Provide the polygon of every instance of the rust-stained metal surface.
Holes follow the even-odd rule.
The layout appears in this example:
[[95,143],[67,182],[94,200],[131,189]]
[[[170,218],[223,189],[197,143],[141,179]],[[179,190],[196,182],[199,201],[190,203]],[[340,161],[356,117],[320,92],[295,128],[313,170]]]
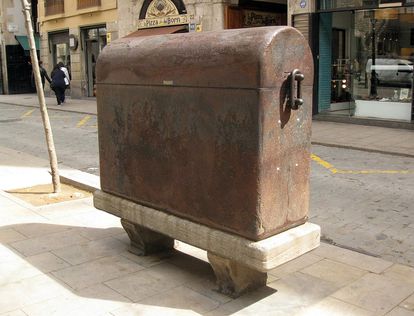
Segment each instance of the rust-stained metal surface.
[[[310,147],[313,65],[311,53],[306,41],[298,31],[289,27],[262,27],[258,28],[199,33],[178,34],[119,39],[107,46],[99,57],[97,68],[97,92],[101,186],[103,191],[216,228],[243,236],[252,240],[260,240],[307,221],[309,194]],[[295,111],[288,106],[290,79],[288,74],[297,68],[304,76],[301,86],[302,105]]]

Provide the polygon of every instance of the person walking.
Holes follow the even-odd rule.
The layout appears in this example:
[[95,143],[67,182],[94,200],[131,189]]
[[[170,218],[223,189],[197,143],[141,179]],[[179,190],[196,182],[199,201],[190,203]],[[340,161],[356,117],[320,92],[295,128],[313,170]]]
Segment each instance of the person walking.
[[65,79],[65,74],[60,68],[59,64],[56,64],[53,69],[51,75],[51,88],[55,93],[57,101],[57,105],[61,105],[65,100],[65,86],[66,88]]
[[51,80],[47,73],[46,69],[43,67],[43,63],[40,59],[39,63],[39,67],[41,78],[43,88],[44,88],[46,79],[49,83],[50,85],[51,81]]
[[[41,79],[43,89],[44,89],[46,80],[49,82],[50,85],[51,81],[51,80],[47,73],[47,72],[43,66],[43,63],[40,59],[39,62],[39,68]],[[34,74],[32,70],[32,85],[35,86]]]
[[68,70],[64,65],[63,62],[59,62],[58,64],[60,69],[61,70],[63,71],[65,75],[65,80],[64,78],[65,84],[65,89],[68,89],[70,86],[70,76]]

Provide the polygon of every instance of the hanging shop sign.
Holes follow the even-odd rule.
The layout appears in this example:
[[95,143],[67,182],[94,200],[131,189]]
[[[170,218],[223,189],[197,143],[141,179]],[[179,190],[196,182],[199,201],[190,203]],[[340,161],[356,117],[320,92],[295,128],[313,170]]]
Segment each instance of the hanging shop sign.
[[79,44],[77,36],[73,35],[75,34],[70,34],[69,37],[69,48],[72,50],[76,50],[78,48],[78,44]]
[[243,23],[243,27],[255,27],[264,26],[281,25],[282,23],[282,15],[279,13],[265,12],[249,10],[243,10],[243,14],[244,18]]
[[[179,11],[180,4],[175,0],[154,0],[147,3],[140,15],[141,19],[138,20],[138,29],[158,27],[166,26],[183,25],[191,23],[191,17],[186,14],[185,8],[181,8]],[[176,4],[176,3],[178,3],[178,8]]]
[[187,15],[176,15],[174,16],[168,16],[157,18],[150,18],[139,20],[138,21],[138,29],[150,28],[157,27],[167,26],[180,25],[189,24],[190,22],[190,17]]

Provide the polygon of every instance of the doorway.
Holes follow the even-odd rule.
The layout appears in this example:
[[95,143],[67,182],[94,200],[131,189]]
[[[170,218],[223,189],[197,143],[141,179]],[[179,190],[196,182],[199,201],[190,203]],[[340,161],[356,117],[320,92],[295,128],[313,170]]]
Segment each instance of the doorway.
[[91,97],[96,96],[96,76],[95,72],[96,64],[97,59],[100,53],[107,43],[106,36],[107,32],[105,26],[99,26],[97,27],[89,28],[83,30],[83,35],[85,51],[85,71],[87,86],[87,96]]

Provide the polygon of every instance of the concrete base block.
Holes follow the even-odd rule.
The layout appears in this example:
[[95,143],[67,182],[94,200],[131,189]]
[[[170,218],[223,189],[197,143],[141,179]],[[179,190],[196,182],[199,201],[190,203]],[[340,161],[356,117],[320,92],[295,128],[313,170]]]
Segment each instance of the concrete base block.
[[266,284],[267,271],[287,262],[319,246],[320,240],[320,226],[310,223],[306,223],[260,241],[254,241],[181,218],[165,212],[150,208],[98,190],[94,194],[94,206],[98,208],[121,218],[123,225],[131,239],[132,246],[131,251],[140,255],[171,248],[173,244],[173,238],[207,251],[212,266],[216,274],[220,291],[236,296],[246,291]]
[[210,252],[207,252],[208,259],[214,271],[219,292],[234,298],[238,297],[244,293],[265,286],[267,281],[267,273],[254,270],[240,263],[214,254]]
[[143,226],[135,224],[132,222],[125,219],[121,219],[121,223],[123,227],[127,233],[129,237],[131,242],[130,246],[128,250],[132,253],[142,256],[148,255],[154,253],[170,250],[174,247],[174,239],[149,229]]

